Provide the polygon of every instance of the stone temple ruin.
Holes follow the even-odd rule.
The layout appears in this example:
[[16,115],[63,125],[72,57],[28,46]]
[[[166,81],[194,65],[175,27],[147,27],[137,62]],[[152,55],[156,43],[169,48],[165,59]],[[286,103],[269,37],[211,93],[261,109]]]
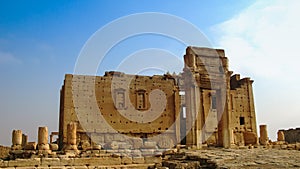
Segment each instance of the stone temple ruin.
[[[12,134],[12,143],[9,161],[0,161],[0,167],[48,166],[76,166],[123,165],[133,164],[133,168],[146,168],[153,164],[162,162],[164,155],[177,153],[183,147],[195,149],[204,149],[208,147],[214,147],[235,148],[249,146],[270,146],[266,125],[260,125],[260,137],[258,138],[252,86],[253,81],[249,78],[242,78],[228,69],[228,60],[225,56],[224,50],[198,47],[187,47],[184,57],[184,67],[183,72],[176,74],[153,75],[153,76],[132,75],[114,71],[106,72],[104,76],[73,75],[66,74],[60,95],[59,132],[52,132],[48,141],[48,127],[38,127],[38,142],[27,142],[28,137],[19,130],[14,130]],[[278,131],[278,140],[274,146],[281,147],[285,144],[283,131]],[[15,161],[19,158],[30,158],[23,161]],[[53,136],[58,136],[57,141],[53,140]]]
[[[240,79],[240,74],[232,75],[233,72],[228,70],[228,61],[224,54],[224,50],[194,47],[188,47],[184,56],[185,66],[183,72],[178,75],[169,75],[171,74],[148,76],[130,75],[119,72],[106,72],[104,76],[66,75],[61,92],[60,119],[59,124],[59,144],[61,148],[67,144],[68,123],[78,123],[77,134],[77,144],[97,143],[103,145],[114,140],[120,141],[125,138],[118,138],[125,136],[132,138],[152,141],[156,142],[159,148],[170,148],[180,143],[199,148],[204,144],[226,147],[237,145],[258,144],[252,85],[253,81],[249,78]],[[154,118],[150,115],[159,113],[158,117]]]

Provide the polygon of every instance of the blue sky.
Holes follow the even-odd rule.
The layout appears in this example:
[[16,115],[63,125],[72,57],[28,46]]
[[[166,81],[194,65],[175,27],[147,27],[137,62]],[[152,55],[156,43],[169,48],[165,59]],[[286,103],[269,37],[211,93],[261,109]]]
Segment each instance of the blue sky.
[[[64,78],[64,74],[73,72],[77,57],[86,41],[100,28],[118,18],[135,13],[150,12],[159,12],[171,14],[182,18],[193,24],[207,36],[214,46],[225,49],[232,70],[255,80],[254,87],[257,116],[258,123],[268,123],[270,130],[270,135],[274,140],[277,129],[299,126],[299,109],[297,105],[299,98],[299,80],[296,79],[299,72],[297,65],[299,55],[296,50],[299,43],[299,20],[299,13],[296,7],[300,7],[298,1],[236,1],[232,0],[226,1],[191,1],[167,0],[163,1],[153,0],[149,1],[143,0],[119,1],[113,0],[91,1],[7,1],[1,0],[0,5],[0,112],[1,117],[0,144],[10,145],[12,129],[22,129],[24,133],[29,134],[29,141],[36,141],[37,126],[48,126],[50,131],[58,131],[59,92]],[[175,43],[171,49],[166,44],[170,41],[161,37],[151,36],[128,39],[124,44],[118,44],[118,48],[110,53],[105,65],[99,68],[100,75],[104,70],[113,69],[117,62],[134,50],[152,47],[174,50],[176,54],[184,53],[185,46]],[[125,49],[131,45],[130,51]]]

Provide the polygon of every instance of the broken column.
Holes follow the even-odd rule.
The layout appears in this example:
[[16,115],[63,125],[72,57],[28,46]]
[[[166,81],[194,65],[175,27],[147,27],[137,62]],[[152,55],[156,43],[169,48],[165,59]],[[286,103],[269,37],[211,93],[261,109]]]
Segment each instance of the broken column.
[[22,149],[22,131],[20,130],[13,130],[12,135],[12,150],[18,150]]
[[282,131],[278,131],[277,134],[277,141],[285,141],[285,139],[284,132]]
[[259,141],[261,145],[267,145],[269,140],[268,135],[267,129],[267,125],[261,125],[259,126],[260,130],[260,136]]
[[27,135],[23,134],[22,135],[22,147],[25,147],[27,145],[28,137]]
[[73,122],[72,122],[68,124],[67,127],[67,144],[64,149],[67,150],[77,150],[77,140],[76,136],[77,132],[77,124]]
[[49,150],[48,137],[48,128],[46,127],[39,127],[38,130],[38,150]]

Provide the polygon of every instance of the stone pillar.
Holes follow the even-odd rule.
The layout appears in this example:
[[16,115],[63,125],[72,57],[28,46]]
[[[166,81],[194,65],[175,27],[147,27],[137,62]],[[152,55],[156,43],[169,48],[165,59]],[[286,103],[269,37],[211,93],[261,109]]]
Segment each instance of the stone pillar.
[[18,150],[22,149],[22,131],[20,130],[13,130],[12,135],[12,150]]
[[259,126],[260,130],[260,136],[259,141],[261,145],[267,145],[269,140],[268,135],[267,129],[267,125],[261,125]]
[[38,130],[38,150],[49,150],[48,137],[48,128],[46,127],[39,127]]
[[71,124],[70,122],[67,126],[67,144],[74,145],[76,145],[76,139],[77,127],[76,123],[71,122]]
[[28,140],[28,136],[24,134],[22,134],[22,147],[23,147],[27,144]]
[[284,132],[282,131],[278,131],[277,134],[277,141],[285,141],[285,139]]
[[64,146],[64,150],[77,150],[77,140],[76,136],[77,132],[77,124],[73,122],[72,122],[68,124],[67,127],[67,145]]
[[54,142],[53,141],[53,136],[54,135],[50,134],[50,143]]

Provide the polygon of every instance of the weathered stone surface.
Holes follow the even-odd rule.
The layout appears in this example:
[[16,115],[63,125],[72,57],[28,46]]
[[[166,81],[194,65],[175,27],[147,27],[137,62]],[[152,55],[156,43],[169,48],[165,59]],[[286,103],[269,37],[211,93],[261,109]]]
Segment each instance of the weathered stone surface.
[[127,156],[123,156],[122,158],[121,156],[121,163],[124,164],[132,164],[133,162],[132,158]]
[[132,149],[133,146],[130,144],[126,142],[119,142],[118,146],[120,150],[121,149]]
[[157,143],[154,141],[145,141],[144,144],[143,148],[146,149],[156,149],[157,147]]
[[102,146],[101,148],[101,145],[93,145],[92,148],[94,150],[101,150]]
[[29,142],[24,146],[24,150],[36,150],[37,146],[37,143],[35,142]]
[[132,163],[137,164],[143,164],[145,162],[144,157],[140,157],[134,156],[136,157],[132,157]]
[[8,161],[6,161],[0,160],[0,166],[1,168],[5,168],[8,167]]
[[76,145],[76,136],[77,128],[77,124],[73,122],[70,122],[67,126],[67,144],[74,145]]
[[41,162],[40,165],[43,166],[60,166],[61,164],[60,159],[58,158],[41,158]]
[[28,136],[24,134],[22,134],[22,147],[23,147],[27,144],[28,140]]
[[157,163],[161,163],[162,162],[162,158],[161,157],[149,156],[145,156],[144,159],[146,164]]
[[46,127],[39,127],[38,130],[38,145],[43,144],[48,144],[48,128]]
[[292,129],[293,128],[286,130],[279,130],[284,132],[285,141],[287,141],[289,143],[293,143],[300,142],[300,128]]
[[253,145],[256,145],[258,143],[258,139],[256,133],[250,132],[245,132],[243,133],[244,141],[245,145],[251,145],[249,144]]
[[121,163],[121,158],[119,157],[101,157],[97,158],[75,158],[74,161],[74,165],[88,165],[86,164],[96,166],[100,164],[103,165],[120,165]]
[[119,145],[120,143],[116,141],[111,141],[113,142],[106,143],[104,148],[106,149],[110,149],[115,150],[119,149]]
[[284,132],[282,131],[278,131],[277,134],[277,141],[285,141]]
[[267,145],[269,141],[267,129],[267,125],[261,125],[259,126],[260,128],[260,136],[259,141],[261,145]]
[[38,146],[38,150],[50,150],[50,148],[49,144],[39,144]]
[[31,167],[37,165],[41,164],[40,163],[40,159],[38,158],[34,158],[36,159],[20,159],[12,160],[8,161],[8,167]]
[[89,142],[87,141],[82,141],[81,146],[82,150],[86,150],[91,149],[91,146]]
[[158,147],[162,149],[166,149],[174,147],[175,145],[173,141],[174,140],[169,137],[165,136],[166,137],[161,137],[157,142]]
[[74,164],[74,158],[70,158],[66,157],[67,158],[59,158],[60,160],[60,165],[63,166],[73,166]]
[[278,169],[283,168],[298,168],[299,161],[298,156],[300,155],[300,151],[293,150],[271,149],[267,149],[261,147],[249,150],[239,149],[217,149],[217,148],[205,150],[198,150],[188,151],[182,154],[185,156],[173,156],[169,158],[166,162],[163,162],[163,166],[171,168],[179,167],[186,164],[190,164],[196,161],[201,161],[201,167],[205,168],[241,168],[245,169],[260,168],[274,168]]
[[49,143],[50,149],[50,150],[55,151],[57,151],[59,147],[58,148],[58,144],[51,143],[50,145]]
[[129,140],[131,145],[132,145],[134,149],[138,149],[142,148],[143,144],[143,140],[140,138],[132,138]]
[[17,150],[22,149],[22,131],[20,130],[13,130],[12,135],[12,148],[13,150]]

